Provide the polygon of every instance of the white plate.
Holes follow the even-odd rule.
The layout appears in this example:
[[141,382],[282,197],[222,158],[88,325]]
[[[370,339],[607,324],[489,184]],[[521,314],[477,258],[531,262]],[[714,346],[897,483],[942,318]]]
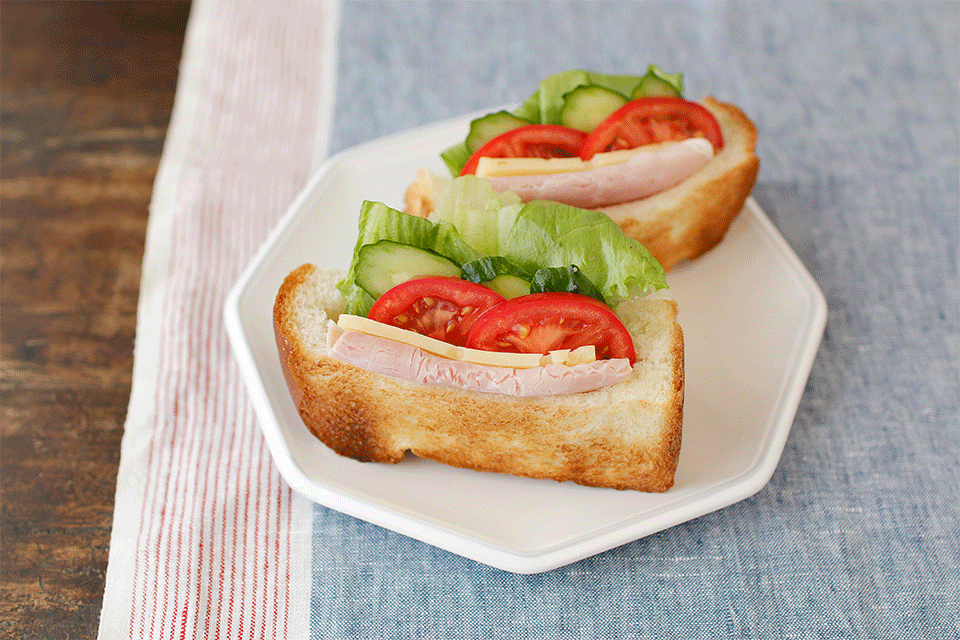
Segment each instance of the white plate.
[[444,171],[438,152],[466,136],[469,116],[377,140],[342,152],[324,164],[290,208],[228,297],[225,313],[227,329],[266,440],[282,475],[292,488],[320,504],[474,560],[515,573],[538,573],[568,564],[728,506],[758,492],[774,474],[825,326],[826,304],[818,286],[752,198],[718,247],[697,261],[674,269],[667,277],[679,306],[686,347],[686,386],[682,449],[674,487],[662,495],[602,489],[458,469],[408,456],[400,465],[366,464],[337,456],[312,436],[303,425],[288,394],[277,357],[271,318],[273,299],[285,275],[304,262],[347,268],[353,251],[361,202],[369,198],[401,209],[403,192],[421,165]]

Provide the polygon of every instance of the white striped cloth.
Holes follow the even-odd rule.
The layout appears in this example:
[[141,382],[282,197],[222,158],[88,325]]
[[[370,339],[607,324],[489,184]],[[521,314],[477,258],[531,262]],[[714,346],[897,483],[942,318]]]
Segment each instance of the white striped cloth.
[[291,491],[281,479],[258,428],[229,347],[222,320],[224,297],[326,151],[334,96],[339,2],[323,0],[297,0],[283,3],[225,0],[195,0],[191,9],[174,109],[151,204],[139,303],[133,384],[122,446],[113,529],[99,633],[101,640],[159,638],[302,638],[308,635],[311,504]]

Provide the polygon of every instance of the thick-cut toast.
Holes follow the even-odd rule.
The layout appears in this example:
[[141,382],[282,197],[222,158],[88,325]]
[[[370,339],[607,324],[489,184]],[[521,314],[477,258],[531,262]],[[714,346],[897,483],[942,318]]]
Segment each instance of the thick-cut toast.
[[681,443],[684,382],[683,334],[676,321],[677,303],[663,299],[635,300],[622,303],[616,310],[634,339],[638,361],[626,381],[599,390],[576,394],[524,398],[430,386],[372,373],[330,357],[326,341],[326,321],[339,317],[344,303],[336,285],[345,273],[305,264],[286,277],[274,306],[275,334],[284,375],[301,418],[312,433],[336,453],[362,461],[399,463],[407,450],[420,457],[459,467],[601,487],[661,492],[672,487]]
[[[725,145],[703,169],[674,186],[654,195],[642,199],[598,208],[617,222],[626,234],[640,241],[668,271],[681,261],[695,259],[718,244],[742,208],[754,185],[759,169],[759,160],[755,154],[757,131],[750,119],[736,106],[706,97],[701,103],[715,116],[722,130]],[[421,168],[405,195],[406,212],[425,217],[433,209],[447,180]]]

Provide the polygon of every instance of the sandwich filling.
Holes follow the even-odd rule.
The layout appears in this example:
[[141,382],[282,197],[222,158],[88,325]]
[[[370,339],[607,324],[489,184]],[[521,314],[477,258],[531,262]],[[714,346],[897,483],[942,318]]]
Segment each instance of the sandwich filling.
[[[525,202],[541,198],[590,209],[639,200],[666,190],[701,170],[724,146],[724,136],[716,117],[702,104],[683,98],[682,75],[665,73],[653,64],[644,75],[611,75],[578,70],[565,71],[543,79],[536,92],[515,110],[492,113],[473,120],[465,140],[440,154],[454,176],[475,175],[491,179],[497,191],[514,191]],[[415,202],[416,195],[407,194]]]
[[444,190],[439,205],[428,219],[408,215],[381,203],[365,202],[361,210],[360,233],[348,275],[337,285],[347,304],[328,332],[329,354],[337,359],[372,372],[425,384],[516,396],[537,396],[578,393],[616,384],[629,376],[637,357],[632,337],[615,310],[621,302],[667,289],[662,267],[643,246],[628,236],[605,214],[541,199],[524,204],[515,192],[497,192],[489,181],[472,175],[455,178]]
[[[540,199],[555,201],[577,207],[591,209],[641,199],[660,192],[681,182],[704,167],[714,156],[713,146],[705,138],[691,138],[683,141],[653,145],[636,149],[621,161],[597,166],[588,165],[569,171],[554,171],[550,163],[557,162],[567,167],[571,164],[561,159],[547,159],[532,163],[516,163],[501,161],[496,169],[482,164],[476,175],[489,179],[497,191],[513,191],[525,202]],[[511,164],[520,166],[512,169],[513,175],[504,175],[511,172]],[[614,155],[621,152],[607,152]]]
[[496,393],[520,397],[545,396],[585,392],[605,387],[620,382],[628,377],[632,369],[629,360],[625,358],[594,360],[577,364],[554,363],[522,368],[480,364],[433,354],[411,344],[357,330],[345,331],[332,321],[328,324],[327,341],[330,357],[375,373],[427,385],[435,385],[485,393]]

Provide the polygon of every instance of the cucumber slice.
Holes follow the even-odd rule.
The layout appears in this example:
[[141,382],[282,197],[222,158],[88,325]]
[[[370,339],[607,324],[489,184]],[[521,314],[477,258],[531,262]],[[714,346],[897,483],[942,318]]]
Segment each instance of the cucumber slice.
[[610,115],[626,103],[628,98],[618,92],[598,85],[584,85],[576,88],[564,95],[564,105],[561,110],[560,115],[561,124],[585,132],[591,132]]
[[496,256],[482,258],[465,263],[462,267],[462,277],[467,280],[487,286],[508,299],[527,294],[531,292],[530,276],[528,272],[503,257]]
[[647,73],[641,80],[631,95],[631,99],[635,99],[647,97],[656,97],[661,96],[682,98],[682,74],[666,74],[660,68],[655,65],[650,65]]
[[493,280],[483,283],[483,284],[502,296],[506,299],[511,299],[531,293],[530,281],[514,275],[504,275],[496,276]]
[[439,276],[460,277],[461,273],[460,267],[452,261],[436,253],[408,245],[384,240],[371,244],[365,245],[358,250],[356,268],[356,284],[376,299],[395,286],[412,279],[425,276]]
[[469,132],[465,142],[468,152],[473,154],[488,141],[506,132],[519,127],[531,124],[531,122],[505,111],[499,111],[471,121]]

